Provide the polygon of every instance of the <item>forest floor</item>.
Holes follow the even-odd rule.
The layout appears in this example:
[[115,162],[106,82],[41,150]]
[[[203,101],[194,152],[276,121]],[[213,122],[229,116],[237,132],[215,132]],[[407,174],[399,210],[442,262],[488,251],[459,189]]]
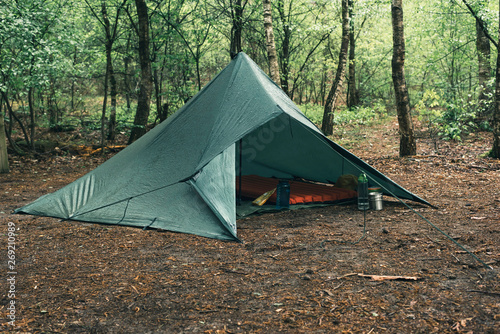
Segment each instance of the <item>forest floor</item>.
[[[410,158],[398,158],[397,124],[395,119],[361,128],[343,126],[332,138],[404,187],[433,204],[436,208],[408,202],[412,209],[394,199],[384,197],[384,210],[366,212],[366,233],[363,238],[363,213],[353,204],[279,212],[238,220],[238,235],[244,243],[224,242],[191,235],[66,221],[55,219],[11,214],[13,210],[63,186],[96,167],[104,158],[98,156],[46,155],[34,158],[11,157],[11,174],[0,176],[1,264],[2,276],[0,308],[1,318],[0,330],[24,333],[381,333],[500,333],[500,160],[479,157],[491,148],[491,133],[474,133],[460,143],[430,140],[424,131],[419,132],[418,155]],[[15,226],[15,267],[8,269],[7,247],[8,223]],[[492,268],[487,268],[417,215],[422,215]],[[7,317],[11,300],[15,301],[15,325],[11,326]],[[5,281],[12,275],[14,279],[15,300],[8,296],[12,281]]]

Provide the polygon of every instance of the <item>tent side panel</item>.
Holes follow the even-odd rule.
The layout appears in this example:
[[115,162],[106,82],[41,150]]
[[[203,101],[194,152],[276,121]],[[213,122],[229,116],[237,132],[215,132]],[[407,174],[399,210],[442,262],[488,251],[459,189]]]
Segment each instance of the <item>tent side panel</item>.
[[198,192],[226,228],[236,237],[236,216],[235,199],[236,195],[235,186],[235,146],[234,144],[216,157],[200,171],[200,173],[191,179],[190,182]]

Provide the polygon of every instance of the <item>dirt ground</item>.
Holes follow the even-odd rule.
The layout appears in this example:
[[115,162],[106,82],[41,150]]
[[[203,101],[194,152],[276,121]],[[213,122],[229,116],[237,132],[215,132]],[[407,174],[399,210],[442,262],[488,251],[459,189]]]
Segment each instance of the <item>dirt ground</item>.
[[[238,221],[238,234],[244,243],[224,242],[185,234],[83,223],[11,214],[13,210],[63,186],[96,167],[104,158],[92,157],[47,155],[34,158],[11,157],[11,174],[0,176],[1,263],[2,277],[0,307],[2,332],[37,333],[414,333],[500,333],[500,160],[478,157],[491,148],[491,134],[477,132],[459,143],[438,141],[437,146],[422,134],[418,141],[418,157],[398,158],[397,123],[389,122],[356,132],[356,139],[345,129],[339,130],[333,138],[398,183],[433,204],[434,208],[408,202],[412,209],[394,199],[385,197],[383,211],[367,211],[365,235],[363,214],[354,204],[281,212],[250,217]],[[8,226],[15,226],[15,267],[8,261]],[[478,261],[417,215],[420,214],[478,257]],[[15,321],[9,324],[9,304],[15,300]],[[8,296],[15,290],[15,299]]]

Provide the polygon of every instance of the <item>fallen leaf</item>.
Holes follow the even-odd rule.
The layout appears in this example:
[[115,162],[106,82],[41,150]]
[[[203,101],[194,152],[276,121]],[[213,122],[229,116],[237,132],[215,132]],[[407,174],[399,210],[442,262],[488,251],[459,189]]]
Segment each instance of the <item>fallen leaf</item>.
[[474,318],[467,318],[458,321],[453,325],[452,329],[458,331],[462,330],[461,329],[466,327],[467,323],[467,321],[470,321]]

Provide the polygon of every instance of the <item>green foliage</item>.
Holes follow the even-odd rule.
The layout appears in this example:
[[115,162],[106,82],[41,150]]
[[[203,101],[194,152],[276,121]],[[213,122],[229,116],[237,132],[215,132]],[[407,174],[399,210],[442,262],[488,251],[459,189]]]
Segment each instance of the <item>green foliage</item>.
[[312,103],[308,103],[300,106],[300,108],[306,117],[308,117],[315,125],[321,124],[323,116],[324,108],[322,105]]
[[[342,107],[335,110],[334,121],[334,125],[359,125],[368,124],[374,120],[387,117],[387,112],[385,106],[379,103],[376,103],[372,106],[360,106],[350,109]],[[324,111],[324,107],[317,104],[304,104],[300,106],[303,112],[313,123],[317,124],[321,123]]]
[[475,104],[470,101],[463,100],[459,100],[456,104],[454,103],[447,104],[444,112],[438,121],[441,131],[438,133],[446,139],[461,141],[462,137],[467,135],[472,131],[476,129],[476,124],[474,120],[476,116]]
[[368,124],[373,121],[380,118],[385,118],[387,114],[386,108],[382,104],[376,103],[371,106],[358,106],[354,108],[350,109],[346,108],[342,108],[337,112],[335,113],[334,124],[337,125],[343,125],[348,124],[361,125]]
[[[73,124],[76,119],[86,118],[85,125],[91,131],[100,129],[105,66],[104,33],[100,21],[102,1],[8,0],[0,3],[0,90],[7,93],[9,100],[25,126],[29,127],[30,111],[27,96],[32,91],[35,116],[39,126]],[[477,53],[475,47],[475,20],[460,1],[423,1],[404,2],[406,47],[405,71],[411,101],[421,120],[429,125],[435,136],[458,140],[474,129],[489,130],[487,119],[491,116],[493,80],[489,82],[489,102],[478,105]],[[234,1],[225,0],[149,1],[152,69],[156,86],[153,93],[149,123],[157,122],[157,106],[172,114],[229,63],[229,49],[234,13]],[[323,104],[333,79],[337,64],[340,39],[340,0],[284,0],[273,3],[273,27],[282,78],[286,67],[288,91],[304,112],[316,124],[320,124],[323,117]],[[362,106],[350,110],[339,108],[335,112],[335,125],[362,125],[385,116],[394,104],[391,70],[392,42],[390,0],[360,0],[353,2],[353,25],[356,38],[356,79]],[[128,16],[123,11],[117,20],[117,39],[113,45],[112,56],[118,87],[117,131],[127,131],[133,122],[140,75],[137,50],[139,46],[133,23],[135,19],[133,2],[128,2]],[[242,48],[264,71],[268,69],[261,2],[244,2]],[[498,19],[498,1],[470,0],[470,4],[486,24],[493,39]],[[116,11],[122,0],[107,0],[109,17],[116,21]],[[129,111],[124,102],[125,96],[129,97],[132,104]],[[496,52],[492,52],[491,65],[495,64]],[[12,131],[20,134],[20,128],[15,125]],[[384,101],[384,105],[372,101]]]
[[[121,102],[117,107],[116,116],[116,132],[128,132],[134,125],[134,112],[137,107],[136,103],[131,104],[130,111],[122,101],[118,101]],[[94,111],[80,117],[74,116],[68,116],[66,122],[63,124],[80,124],[85,131],[96,131],[101,129],[101,111],[98,109],[94,109]],[[154,104],[152,104],[150,114],[148,120],[148,124],[153,124],[156,120],[156,109]]]
[[426,122],[431,136],[439,136],[447,140],[461,141],[463,137],[477,129],[485,130],[489,127],[484,122],[478,127],[475,121],[477,113],[477,101],[460,99],[455,103],[449,103],[433,90],[425,91],[421,100],[416,104],[415,109],[419,116],[419,120]]
[[431,89],[432,90],[426,90],[423,95],[422,97],[416,105],[415,108],[417,112],[421,113],[425,112],[427,108],[435,108],[440,106],[443,102],[441,96],[435,91]]

